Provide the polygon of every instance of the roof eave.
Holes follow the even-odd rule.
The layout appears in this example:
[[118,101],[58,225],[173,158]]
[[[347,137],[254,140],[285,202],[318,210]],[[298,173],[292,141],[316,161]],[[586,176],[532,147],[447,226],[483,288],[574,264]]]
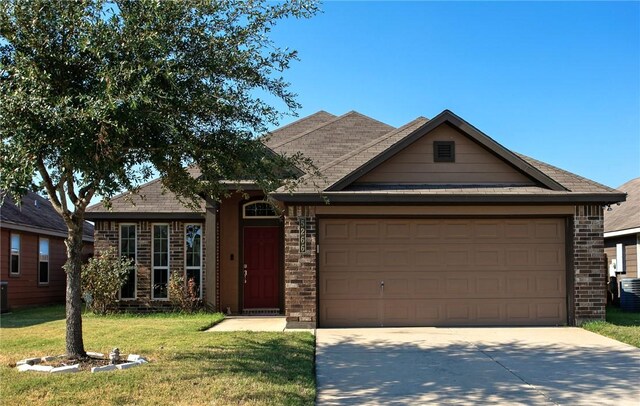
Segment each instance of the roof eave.
[[322,194],[316,193],[295,193],[291,194],[283,193],[271,194],[275,199],[287,203],[302,203],[315,204],[320,203],[325,204],[327,199],[330,203],[354,203],[379,204],[409,203],[432,204],[452,203],[459,204],[503,204],[507,203],[520,204],[526,203],[563,204],[582,204],[586,203],[599,204],[611,204],[624,200],[624,194],[601,193],[597,194],[580,194],[576,193],[557,195],[535,194],[523,194],[503,195],[495,194],[484,195],[434,194],[430,195],[420,194],[364,193],[350,193],[331,192]]
[[636,227],[632,228],[626,229],[621,230],[607,231],[604,232],[604,238],[611,238],[615,237],[631,235],[636,234],[640,234],[640,227]]
[[[2,221],[1,227],[11,230],[29,232],[29,233],[40,234],[54,237],[67,238],[69,234],[65,231],[63,231],[50,229],[29,225],[17,223],[6,221]],[[82,239],[86,242],[93,242],[94,240],[92,236],[87,235],[83,235]]]
[[85,215],[85,219],[92,221],[103,220],[204,220],[205,211],[202,212],[87,212]]

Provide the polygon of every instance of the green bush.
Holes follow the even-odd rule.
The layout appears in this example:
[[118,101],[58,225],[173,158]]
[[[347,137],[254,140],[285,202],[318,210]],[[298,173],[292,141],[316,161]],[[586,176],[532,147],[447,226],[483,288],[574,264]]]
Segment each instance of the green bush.
[[93,313],[104,315],[113,307],[118,297],[118,292],[125,282],[129,271],[134,264],[133,260],[118,256],[113,248],[111,248],[95,257],[89,259],[88,263],[82,266],[82,294],[87,300],[87,306]]

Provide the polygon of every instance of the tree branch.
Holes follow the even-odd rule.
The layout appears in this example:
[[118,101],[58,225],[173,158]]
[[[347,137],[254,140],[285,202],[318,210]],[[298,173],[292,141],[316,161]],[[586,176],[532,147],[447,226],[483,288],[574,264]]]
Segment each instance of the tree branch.
[[72,171],[69,169],[67,169],[66,174],[67,192],[69,196],[69,197],[74,205],[77,205],[78,197],[75,192],[75,188],[73,180]]
[[46,189],[52,204],[57,211],[62,215],[63,211],[60,201],[56,193],[56,189],[48,172],[41,158],[37,158],[37,164],[38,170],[43,180]]

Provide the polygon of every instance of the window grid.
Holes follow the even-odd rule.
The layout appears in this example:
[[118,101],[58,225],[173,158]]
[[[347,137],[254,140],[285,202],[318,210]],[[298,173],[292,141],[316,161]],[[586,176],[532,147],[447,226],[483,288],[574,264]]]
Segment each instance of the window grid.
[[153,224],[153,231],[152,273],[152,299],[157,300],[168,300],[169,266],[169,224]]
[[125,282],[120,291],[120,299],[128,300],[135,299],[137,294],[137,272],[135,264],[136,258],[136,224],[120,224],[120,239],[119,243],[120,249],[120,256],[134,260],[134,265],[130,268]]
[[265,201],[247,202],[243,207],[243,218],[277,218],[279,217],[274,208],[271,204]]
[[11,241],[10,254],[10,273],[12,276],[16,276],[20,275],[20,251],[21,239],[19,234],[14,234],[12,233],[10,237]]
[[189,279],[193,278],[197,288],[199,298],[202,298],[202,224],[187,224],[185,227],[185,284],[188,284]]
[[39,251],[38,274],[38,283],[41,285],[45,285],[49,283],[49,239],[45,238],[39,238]]

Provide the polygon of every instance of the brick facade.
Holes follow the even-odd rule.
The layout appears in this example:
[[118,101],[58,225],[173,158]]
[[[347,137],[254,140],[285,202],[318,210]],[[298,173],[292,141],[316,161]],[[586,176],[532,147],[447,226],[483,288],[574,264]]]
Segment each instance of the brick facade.
[[[587,206],[576,206],[573,221],[573,231],[567,230],[572,234],[573,287],[569,295],[570,322],[579,325],[588,320],[601,320],[605,318],[606,295],[603,230],[603,208],[599,205],[589,205]],[[315,208],[307,206],[288,206],[284,223],[285,231],[285,264],[284,268],[285,282],[285,313],[289,325],[316,325],[317,304],[316,239],[316,223]],[[299,218],[306,218],[306,236],[307,248],[305,253],[300,252]]]
[[[307,206],[289,206],[285,212],[284,223],[284,253],[285,313],[288,326],[316,326],[317,283],[316,260],[316,223],[315,208]],[[300,246],[300,224],[299,219],[304,217],[306,221],[306,252],[301,253]]]
[[206,253],[204,248],[206,240],[206,232],[204,223],[196,222],[173,221],[169,222],[133,221],[96,221],[95,226],[94,242],[95,252],[97,253],[112,247],[119,250],[119,224],[136,224],[137,257],[136,262],[137,277],[136,300],[120,300],[119,309],[137,311],[146,311],[167,310],[173,307],[168,300],[153,300],[151,296],[152,288],[151,268],[152,242],[152,224],[169,224],[169,265],[171,273],[179,272],[184,278],[185,225],[190,224],[200,224],[202,228],[202,278],[201,283],[203,299],[205,294],[206,269],[205,265]]
[[574,218],[573,243],[573,267],[574,271],[573,312],[575,324],[579,325],[588,320],[601,320],[605,319],[606,295],[606,271],[604,262],[603,209],[600,205],[589,205],[587,206],[576,206]]

